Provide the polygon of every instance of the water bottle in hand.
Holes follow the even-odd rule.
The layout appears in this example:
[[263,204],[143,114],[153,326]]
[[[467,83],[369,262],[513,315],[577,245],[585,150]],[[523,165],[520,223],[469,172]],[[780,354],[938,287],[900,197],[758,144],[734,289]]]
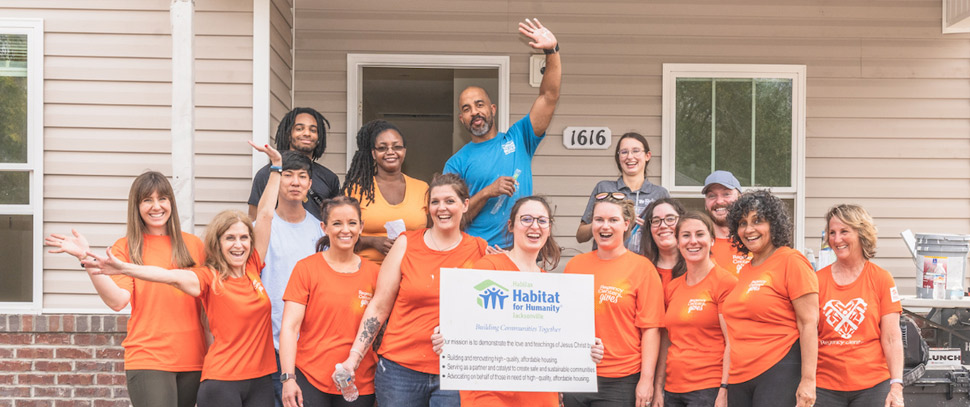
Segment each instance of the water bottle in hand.
[[349,402],[355,401],[359,395],[358,389],[350,372],[345,369],[340,363],[335,365],[335,372],[334,379],[337,386],[340,390],[344,399]]

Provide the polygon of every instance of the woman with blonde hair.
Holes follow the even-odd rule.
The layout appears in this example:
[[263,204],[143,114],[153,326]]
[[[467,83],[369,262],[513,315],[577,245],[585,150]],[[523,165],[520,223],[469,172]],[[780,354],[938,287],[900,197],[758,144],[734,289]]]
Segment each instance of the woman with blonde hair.
[[[113,310],[120,311],[130,305],[131,313],[127,326],[127,335],[122,345],[125,349],[125,368],[129,397],[134,407],[154,406],[163,407],[190,407],[195,405],[206,348],[200,316],[201,308],[197,299],[162,284],[136,279],[126,276],[108,276],[88,273],[93,285],[104,303]],[[203,242],[197,237],[181,231],[173,189],[167,178],[159,172],[149,171],[136,177],[129,190],[126,235],[114,243],[110,249],[111,253],[121,261],[164,268],[188,268],[201,264],[205,258]],[[83,260],[89,247],[85,238],[75,230],[72,236],[53,234],[44,239],[46,245],[56,247],[50,253],[66,253]]]
[[214,340],[205,356],[198,396],[198,407],[261,407],[273,404],[274,396],[270,374],[276,371],[270,316],[271,304],[259,276],[263,253],[253,248],[254,236],[252,222],[246,214],[236,210],[228,210],[218,213],[208,226],[205,240],[206,260],[204,267],[168,270],[161,267],[126,263],[109,252],[103,257],[88,253],[91,257],[81,262],[93,274],[118,275],[170,285],[191,296],[199,298],[206,311]]
[[826,215],[828,243],[837,259],[835,263],[818,271],[820,315],[816,406],[883,407],[902,407],[904,403],[902,375],[904,361],[899,318],[902,310],[897,288],[891,273],[869,261],[876,253],[877,234],[873,219],[863,207],[857,205],[841,204],[831,208]]

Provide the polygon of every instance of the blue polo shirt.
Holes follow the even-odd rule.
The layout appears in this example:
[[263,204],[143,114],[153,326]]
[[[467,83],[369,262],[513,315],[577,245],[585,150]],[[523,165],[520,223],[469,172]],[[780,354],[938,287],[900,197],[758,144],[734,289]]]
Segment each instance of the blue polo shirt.
[[445,164],[444,173],[456,173],[464,179],[473,195],[490,185],[500,176],[514,176],[518,170],[518,186],[512,197],[504,195],[488,199],[483,208],[471,222],[466,231],[470,235],[485,239],[489,245],[510,246],[511,242],[505,233],[505,226],[509,218],[511,209],[517,199],[532,195],[533,191],[531,162],[536,150],[544,135],[535,135],[529,115],[512,124],[507,132],[497,134],[494,138],[480,143],[470,142],[453,155]]

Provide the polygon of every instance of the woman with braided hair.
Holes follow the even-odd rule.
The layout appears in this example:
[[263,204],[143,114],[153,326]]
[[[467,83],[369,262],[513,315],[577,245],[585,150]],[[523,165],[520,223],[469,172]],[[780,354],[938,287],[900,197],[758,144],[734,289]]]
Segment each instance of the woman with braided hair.
[[362,126],[357,135],[357,150],[354,156],[343,187],[344,194],[358,199],[361,205],[363,225],[364,229],[360,237],[361,250],[359,256],[380,264],[394,242],[388,235],[385,225],[389,222],[400,221],[406,230],[415,230],[429,226],[425,203],[428,186],[426,182],[409,177],[402,172],[403,163],[406,155],[406,144],[400,130],[393,124],[384,120],[373,120]]

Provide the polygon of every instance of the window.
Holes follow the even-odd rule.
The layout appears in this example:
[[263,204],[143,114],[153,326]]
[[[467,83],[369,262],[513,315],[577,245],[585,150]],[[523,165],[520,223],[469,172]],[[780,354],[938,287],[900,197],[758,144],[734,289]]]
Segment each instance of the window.
[[42,135],[43,28],[40,20],[0,20],[0,242],[0,258],[4,259],[0,268],[4,281],[0,286],[0,304],[5,308],[39,309],[42,266]]
[[663,109],[663,184],[676,198],[699,199],[706,176],[715,170],[728,170],[737,177],[743,188],[769,188],[793,207],[797,247],[803,247],[804,211],[805,67],[801,65],[664,64]]

